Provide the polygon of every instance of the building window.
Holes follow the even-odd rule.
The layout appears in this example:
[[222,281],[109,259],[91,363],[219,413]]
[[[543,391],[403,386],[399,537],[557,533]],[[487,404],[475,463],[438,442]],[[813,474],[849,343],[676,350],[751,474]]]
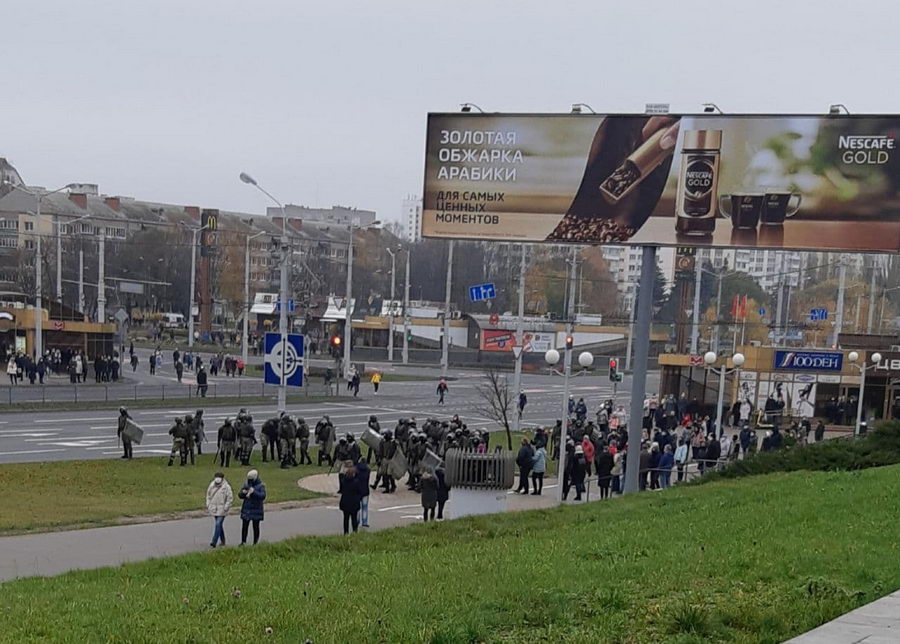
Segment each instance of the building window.
[[0,248],[17,248],[18,245],[16,237],[6,236],[0,236]]
[[35,248],[35,244],[34,240],[28,239],[29,240],[25,240],[25,248],[30,250]]
[[30,221],[26,221],[25,224],[25,231],[33,231],[34,229],[34,222]]

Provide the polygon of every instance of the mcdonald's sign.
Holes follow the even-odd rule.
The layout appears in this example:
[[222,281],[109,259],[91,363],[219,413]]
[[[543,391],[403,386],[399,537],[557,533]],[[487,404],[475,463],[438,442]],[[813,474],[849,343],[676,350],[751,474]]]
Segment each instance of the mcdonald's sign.
[[201,213],[201,226],[202,228],[200,244],[202,257],[209,257],[215,255],[216,235],[218,228],[219,211],[215,209],[204,209]]

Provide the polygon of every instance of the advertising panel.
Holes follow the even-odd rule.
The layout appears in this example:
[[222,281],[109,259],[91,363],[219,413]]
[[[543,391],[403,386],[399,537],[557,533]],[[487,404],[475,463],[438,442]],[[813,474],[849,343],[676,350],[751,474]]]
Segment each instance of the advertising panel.
[[[512,351],[516,343],[516,334],[514,330],[503,330],[483,329],[482,335],[481,349],[485,351]],[[544,352],[554,347],[554,333],[537,333],[525,332],[523,336],[523,349],[527,352]]]
[[778,370],[811,371],[841,371],[843,366],[843,354],[839,352],[824,352],[777,350],[774,354],[773,367]]
[[460,113],[428,115],[422,230],[424,237],[531,242],[613,243],[897,252],[900,248],[900,151],[897,146],[900,116],[626,115],[517,115]]

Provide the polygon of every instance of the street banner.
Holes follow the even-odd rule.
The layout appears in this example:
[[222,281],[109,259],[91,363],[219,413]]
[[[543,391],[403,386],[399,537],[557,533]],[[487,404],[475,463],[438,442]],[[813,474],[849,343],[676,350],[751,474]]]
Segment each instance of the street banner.
[[900,116],[766,115],[541,115],[453,113],[428,115],[422,231],[424,237],[525,242],[740,247],[891,252],[900,251],[900,152],[897,148]]

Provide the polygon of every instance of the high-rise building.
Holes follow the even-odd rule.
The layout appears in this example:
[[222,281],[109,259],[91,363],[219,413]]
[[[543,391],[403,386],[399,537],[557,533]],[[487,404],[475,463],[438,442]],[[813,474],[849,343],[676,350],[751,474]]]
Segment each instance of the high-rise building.
[[[626,311],[631,311],[637,292],[637,286],[640,280],[642,248],[638,246],[625,246],[603,245],[602,250],[603,257],[607,261],[611,275],[615,280],[622,307]],[[667,281],[667,286],[671,287],[673,278],[674,264],[674,248],[659,248],[657,252],[657,263]]]
[[420,241],[422,237],[421,233],[422,217],[422,199],[412,195],[408,195],[402,200],[401,211],[401,220],[404,226],[404,231],[406,239],[411,243]]

